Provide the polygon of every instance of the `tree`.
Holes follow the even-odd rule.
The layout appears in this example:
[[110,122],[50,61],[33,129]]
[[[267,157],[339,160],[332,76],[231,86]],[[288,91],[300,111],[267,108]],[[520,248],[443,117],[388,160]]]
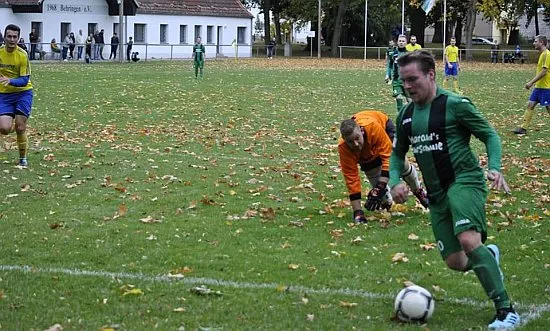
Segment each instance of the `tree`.
[[519,34],[517,30],[518,25],[518,21],[525,11],[525,1],[517,0],[479,0],[477,7],[478,10],[483,13],[484,17],[488,18],[497,23],[498,29],[506,31],[503,37],[503,42],[507,41],[508,45],[513,45],[517,44],[519,38]]
[[475,27],[476,13],[476,6],[477,0],[467,0],[467,11],[465,17],[465,26],[466,52],[465,57],[466,55],[466,60],[470,61],[473,59],[472,48],[472,43],[473,31]]
[[340,42],[342,31],[342,24],[344,16],[347,10],[347,7],[349,3],[349,0],[340,0],[339,4],[334,25],[334,30],[331,42],[331,55],[335,58],[338,54],[338,46],[340,46]]
[[255,33],[257,35],[261,35],[263,31],[263,29],[262,22],[261,22],[259,14],[258,15],[257,13],[256,18],[254,25]]

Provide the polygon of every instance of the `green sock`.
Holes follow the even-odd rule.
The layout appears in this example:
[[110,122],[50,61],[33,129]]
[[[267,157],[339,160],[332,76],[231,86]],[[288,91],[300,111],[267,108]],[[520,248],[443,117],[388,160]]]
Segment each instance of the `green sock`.
[[196,66],[195,69],[195,77],[199,76],[198,75],[198,66]]
[[506,291],[495,259],[493,255],[487,247],[482,245],[466,255],[470,260],[469,265],[471,265],[487,295],[494,303],[496,309],[508,308],[512,305]]

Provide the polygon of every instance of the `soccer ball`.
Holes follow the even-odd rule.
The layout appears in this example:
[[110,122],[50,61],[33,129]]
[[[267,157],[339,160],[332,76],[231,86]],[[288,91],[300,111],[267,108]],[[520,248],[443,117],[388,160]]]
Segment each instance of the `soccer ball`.
[[395,299],[394,306],[395,312],[398,319],[405,322],[426,322],[432,315],[434,310],[435,304],[434,300],[430,292],[422,287],[414,285],[402,289],[397,295]]

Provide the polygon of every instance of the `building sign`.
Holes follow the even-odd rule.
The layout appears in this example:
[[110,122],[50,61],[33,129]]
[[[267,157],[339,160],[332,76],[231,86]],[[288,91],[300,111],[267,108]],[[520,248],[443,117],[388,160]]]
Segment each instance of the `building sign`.
[[48,13],[55,13],[78,14],[91,14],[98,11],[93,8],[98,6],[88,5],[80,5],[76,4],[72,5],[52,3],[45,4],[47,14]]

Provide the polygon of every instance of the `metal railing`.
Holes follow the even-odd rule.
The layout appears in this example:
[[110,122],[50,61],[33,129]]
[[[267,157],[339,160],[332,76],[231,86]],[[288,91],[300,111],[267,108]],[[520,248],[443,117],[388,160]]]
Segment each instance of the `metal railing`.
[[[475,61],[486,62],[491,62],[497,59],[497,61],[495,62],[510,63],[534,61],[538,56],[538,51],[534,50],[521,50],[521,56],[517,56],[515,48],[509,47],[511,48],[507,49],[474,48],[469,49],[472,53],[473,58]],[[357,59],[364,58],[365,52],[365,47],[357,46],[339,46],[339,59],[350,58]],[[387,47],[366,47],[366,59],[376,59],[381,60],[385,59],[385,54]],[[443,59],[443,48],[423,48],[429,51],[438,59]],[[460,49],[459,54],[459,59],[462,61],[465,56],[466,49]]]

